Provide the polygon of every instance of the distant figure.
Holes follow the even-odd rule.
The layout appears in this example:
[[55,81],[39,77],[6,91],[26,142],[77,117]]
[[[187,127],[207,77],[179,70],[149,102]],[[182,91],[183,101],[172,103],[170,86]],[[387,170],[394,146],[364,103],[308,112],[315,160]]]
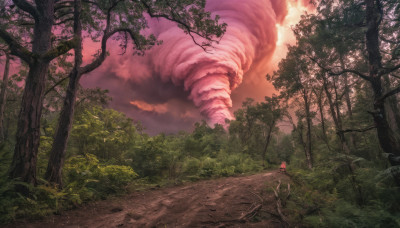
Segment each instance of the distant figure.
[[286,163],[284,160],[281,164],[280,168],[280,172],[286,172]]

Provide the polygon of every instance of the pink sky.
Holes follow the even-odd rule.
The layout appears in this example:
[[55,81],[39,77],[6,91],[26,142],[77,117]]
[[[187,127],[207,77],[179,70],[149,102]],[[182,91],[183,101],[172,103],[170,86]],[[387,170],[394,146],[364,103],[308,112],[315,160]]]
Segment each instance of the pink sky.
[[[124,55],[119,55],[120,50],[117,45],[110,40],[110,55],[100,68],[83,77],[81,81],[84,87],[98,87],[109,90],[112,97],[111,107],[123,112],[132,119],[141,121],[149,133],[153,134],[161,132],[173,133],[182,130],[192,130],[194,122],[204,119],[210,124],[223,123],[225,118],[232,119],[234,111],[240,107],[245,98],[250,97],[257,101],[261,101],[275,92],[272,86],[265,80],[265,75],[272,72],[279,61],[286,53],[286,44],[295,42],[290,27],[297,23],[302,13],[306,10],[303,5],[295,0],[233,0],[208,0],[206,8],[210,11],[221,16],[221,21],[226,22],[228,26],[227,31],[220,43],[207,53],[193,43],[190,37],[186,35],[171,22],[160,20],[149,20],[150,29],[146,32],[153,32],[164,44],[154,47],[143,56],[134,56],[129,51]],[[84,61],[89,61],[99,48],[99,43],[85,41],[84,50]],[[4,65],[0,62],[0,72],[3,72]]]
[[[222,123],[225,118],[233,118],[233,112],[240,107],[245,98],[249,97],[261,102],[265,96],[269,96],[275,91],[265,78],[266,73],[271,73],[281,58],[285,56],[287,44],[295,42],[289,26],[296,24],[305,9],[302,4],[292,0],[285,2],[281,0],[208,0],[207,9],[221,16],[221,21],[228,23],[228,29],[220,43],[211,50],[212,54],[205,52],[171,22],[150,20],[150,31],[158,35],[159,39],[163,40],[163,44],[153,48],[143,56],[133,56],[129,52],[122,56],[118,54],[119,49],[111,50],[111,55],[99,69],[86,76],[82,80],[82,84],[87,87],[100,87],[109,90],[112,97],[111,107],[123,112],[133,119],[141,121],[149,133],[168,132],[176,132],[180,130],[191,130],[195,121],[207,120],[209,124]],[[90,59],[90,53],[95,51],[99,47],[97,43],[86,42],[86,60]]]

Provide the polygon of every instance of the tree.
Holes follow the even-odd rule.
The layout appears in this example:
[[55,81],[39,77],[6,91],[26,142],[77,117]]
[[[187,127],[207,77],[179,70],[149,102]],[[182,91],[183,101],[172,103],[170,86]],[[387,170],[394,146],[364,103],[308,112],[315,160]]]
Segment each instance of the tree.
[[[9,174],[11,178],[18,178],[22,181],[36,185],[36,164],[40,133],[40,123],[45,85],[49,63],[55,58],[68,52],[75,44],[75,38],[54,42],[54,37],[52,32],[54,25],[58,23],[55,15],[58,11],[55,1],[50,0],[36,1],[33,3],[23,0],[16,0],[3,8],[12,17],[1,15],[1,25],[9,25],[8,27],[0,26],[0,38],[9,46],[10,54],[18,57],[26,63],[29,67],[29,71],[25,83],[25,87],[21,104],[21,109],[19,113],[15,147],[13,159]],[[18,31],[25,30],[34,35],[25,37],[26,43],[19,37],[15,37],[12,31]],[[16,19],[19,23],[10,23],[12,19]]]
[[254,103],[254,99],[248,98],[243,102],[242,109],[237,110],[235,113],[236,120],[230,122],[229,132],[234,141],[239,140],[246,151],[251,151],[255,152],[257,156],[261,156],[262,160],[262,165],[265,166],[265,160],[270,161],[266,154],[271,141],[272,135],[278,130],[277,125],[278,121],[281,120],[287,108],[281,106],[280,98],[275,95],[271,97],[265,97],[265,102]]
[[10,59],[11,58],[7,50],[5,50],[3,51],[6,58],[5,61],[4,70],[3,79],[1,87],[0,96],[0,143],[4,141],[4,115],[6,102],[7,96],[7,90],[9,77]]
[[278,121],[282,119],[283,115],[286,111],[287,110],[283,107],[281,108],[280,100],[278,96],[274,96],[270,97],[265,97],[265,102],[263,102],[257,105],[258,113],[258,118],[259,120],[262,124],[266,134],[265,135],[265,142],[264,147],[262,152],[263,166],[265,166],[265,163],[267,150],[271,140],[272,133],[278,130],[276,127]]
[[308,59],[302,58],[303,54],[302,50],[297,48],[294,46],[289,46],[289,50],[286,58],[279,63],[279,69],[271,76],[267,74],[267,79],[272,81],[275,88],[279,90],[281,94],[281,96],[287,100],[293,99],[299,102],[303,108],[297,115],[300,120],[304,117],[306,121],[306,140],[304,141],[301,132],[301,138],[308,168],[312,169],[313,165],[312,144],[311,132],[312,130],[312,118],[313,114],[311,110],[313,93],[312,87],[315,80],[310,73],[311,71],[312,65]]

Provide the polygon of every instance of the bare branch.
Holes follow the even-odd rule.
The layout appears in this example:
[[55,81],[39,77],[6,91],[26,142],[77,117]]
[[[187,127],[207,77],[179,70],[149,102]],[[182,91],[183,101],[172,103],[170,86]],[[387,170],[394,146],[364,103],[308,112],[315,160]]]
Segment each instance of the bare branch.
[[13,0],[14,4],[19,8],[24,11],[28,13],[36,20],[40,19],[39,18],[39,13],[35,7],[25,0]]
[[392,73],[393,74],[389,74],[389,76],[394,77],[398,79],[400,79],[400,76]]
[[400,41],[395,41],[387,39],[383,36],[378,37],[383,41],[391,44],[400,44]]
[[378,102],[384,102],[385,99],[398,93],[400,93],[400,86],[386,93],[381,97],[376,101]]
[[50,92],[53,90],[55,90],[55,86],[56,87],[62,83],[64,81],[69,78],[69,75],[60,80],[56,83],[50,88],[45,92],[44,96],[45,96]]
[[32,64],[33,60],[33,54],[29,50],[25,48],[12,37],[8,32],[1,28],[0,29],[0,38],[6,42],[9,47],[12,55],[14,55],[20,58],[24,61],[29,64]]
[[354,132],[365,132],[373,129],[377,127],[375,126],[369,126],[371,127],[367,127],[362,129],[349,129],[338,131],[337,130],[337,134],[343,133]]
[[62,1],[64,2],[60,2],[56,4],[54,8],[54,12],[55,12],[61,9],[65,8],[69,8],[73,7],[74,2],[72,1]]
[[398,64],[398,65],[391,68],[385,68],[379,72],[379,76],[381,76],[387,74],[388,74],[397,70],[400,69],[400,64]]
[[64,24],[69,21],[73,21],[75,19],[72,17],[68,18],[67,18],[56,23],[53,24],[56,25],[60,25]]
[[55,16],[55,20],[58,20],[65,16],[69,15],[73,15],[74,11],[73,13],[73,10],[67,10],[69,11],[62,12],[56,15]]

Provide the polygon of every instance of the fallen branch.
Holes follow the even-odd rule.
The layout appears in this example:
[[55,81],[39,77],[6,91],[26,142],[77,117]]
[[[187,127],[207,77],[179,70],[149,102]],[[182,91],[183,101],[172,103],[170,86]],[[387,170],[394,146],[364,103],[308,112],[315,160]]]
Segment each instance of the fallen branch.
[[262,204],[259,204],[257,205],[252,209],[248,212],[240,217],[239,220],[239,221],[243,221],[253,217],[262,207]]
[[290,183],[288,183],[288,193],[285,199],[285,202],[289,199],[291,191],[290,187]]
[[251,193],[260,199],[260,203],[263,204],[264,203],[264,199],[259,195],[251,191],[249,192]]
[[254,206],[254,202],[250,207],[250,210],[239,218],[238,220],[241,221],[246,221],[246,220],[251,218],[255,216],[260,209],[261,209],[264,202],[264,199],[259,195],[251,191],[250,192],[250,193],[256,196],[260,201],[260,203]]
[[[290,228],[290,225],[286,217],[282,212],[282,205],[281,198],[279,196],[281,181],[280,179],[279,182],[276,188],[276,190],[272,188],[274,192],[276,200],[277,211],[281,220],[287,224]],[[288,186],[290,186],[289,184]]]
[[373,129],[377,127],[375,126],[369,126],[371,127],[367,127],[362,129],[348,129],[340,131],[337,131],[337,134],[341,133],[356,132],[365,132]]

